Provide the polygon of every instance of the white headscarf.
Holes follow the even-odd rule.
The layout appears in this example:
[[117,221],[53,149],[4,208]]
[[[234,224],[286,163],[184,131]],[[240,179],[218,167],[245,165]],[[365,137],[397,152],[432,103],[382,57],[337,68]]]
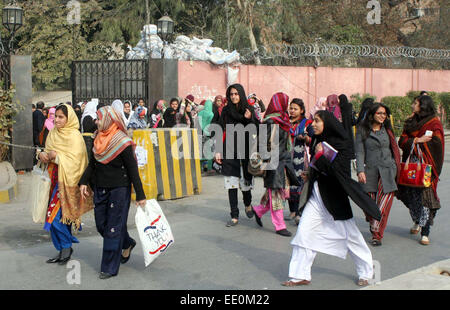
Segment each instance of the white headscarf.
[[117,99],[112,102],[112,108],[121,115],[126,126],[128,125],[128,120],[125,115],[124,112],[124,106],[122,102],[122,101]]
[[83,121],[86,116],[90,116],[94,121],[97,117],[97,110],[98,100],[97,102],[93,101],[89,101],[86,105],[82,115],[80,123],[81,123],[82,133],[84,132],[83,125]]

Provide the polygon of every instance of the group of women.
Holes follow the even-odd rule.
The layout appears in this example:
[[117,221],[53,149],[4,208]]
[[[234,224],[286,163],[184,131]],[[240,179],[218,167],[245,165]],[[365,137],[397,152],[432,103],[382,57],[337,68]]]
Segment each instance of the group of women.
[[[357,119],[352,112],[352,107],[345,95],[321,98],[311,110],[309,120],[305,115],[304,103],[298,97],[290,102],[287,94],[277,93],[273,95],[263,119],[258,120],[254,108],[246,102],[244,88],[239,84],[233,84],[227,90],[228,105],[223,109],[220,120],[224,133],[215,143],[223,142],[223,152],[216,153],[215,160],[221,164],[232,216],[225,226],[235,226],[239,223],[238,188],[242,191],[246,215],[249,219],[254,216],[258,225],[263,226],[261,219],[269,210],[277,234],[288,237],[293,235],[287,230],[282,211],[289,205],[290,215],[285,219],[294,219],[299,227],[292,241],[293,251],[289,271],[290,280],[281,284],[287,286],[307,285],[311,280],[311,268],[317,251],[343,258],[349,253],[355,263],[358,276],[358,285],[367,285],[373,274],[372,255],[361,233],[356,226],[350,204],[349,197],[363,210],[369,223],[372,236],[370,244],[380,247],[392,204],[395,196],[409,208],[414,225],[409,232],[416,234],[421,231],[421,244],[428,245],[430,228],[440,205],[436,189],[443,163],[444,145],[443,127],[438,118],[431,96],[423,95],[416,98],[412,106],[413,112],[405,122],[403,133],[397,143],[390,120],[390,111],[387,106],[369,99],[364,102]],[[263,173],[265,192],[258,205],[252,206],[252,191],[254,184],[254,176],[248,166],[252,164],[250,150],[257,140],[245,132],[247,145],[243,150],[236,149],[236,132],[227,132],[227,125],[245,125],[252,124],[267,124],[267,146],[278,148],[279,160],[276,168],[271,168]],[[399,184],[400,170],[400,148],[403,152],[402,161],[417,162],[422,161],[432,166],[431,186],[415,188]],[[351,178],[351,162],[355,158],[358,182]],[[279,130],[278,141],[273,141],[272,130]],[[234,153],[231,158],[225,150],[233,146]],[[329,146],[334,149],[335,157],[329,158]],[[353,128],[356,124],[356,137],[354,142]],[[314,168],[310,166],[309,161],[314,161]]]
[[[131,197],[131,184],[136,192],[137,205],[144,206],[146,199],[139,176],[134,150],[135,144],[128,136],[122,116],[111,106],[103,106],[95,112],[96,131],[91,145],[87,147],[82,135],[79,130],[79,122],[73,108],[66,104],[59,104],[55,110],[54,128],[49,132],[44,150],[37,155],[42,162],[48,164],[48,170],[51,180],[51,194],[44,228],[50,232],[53,243],[58,252],[56,256],[46,262],[64,264],[69,261],[73,252],[72,244],[80,242],[72,234],[72,229],[81,229],[81,216],[95,206],[95,218],[97,229],[103,238],[103,252],[99,277],[104,280],[118,274],[120,264],[127,262],[136,243],[127,233],[127,220]],[[88,157],[88,150],[92,151]]]
[[[320,98],[307,119],[303,100],[296,98],[289,102],[289,97],[282,91],[273,95],[263,117],[259,105],[248,101],[242,84],[235,84],[228,87],[226,94],[228,104],[220,106],[207,101],[199,115],[208,134],[207,125],[215,121],[224,128],[222,136],[215,136],[217,143],[223,143],[223,152],[215,154],[215,160],[221,164],[232,216],[225,226],[234,227],[239,223],[238,188],[242,191],[246,217],[255,219],[258,226],[263,226],[262,217],[269,211],[277,234],[288,237],[293,235],[286,227],[283,210],[289,207],[290,213],[287,219],[294,219],[299,226],[292,241],[293,251],[289,269],[290,280],[282,283],[286,286],[307,285],[311,280],[311,268],[317,252],[345,258],[348,252],[356,264],[359,285],[367,285],[373,274],[372,254],[355,223],[350,205],[349,197],[363,210],[370,225],[373,246],[381,245],[394,195],[409,208],[413,221],[412,234],[422,233],[421,244],[429,244],[430,228],[440,207],[437,186],[443,163],[444,145],[443,127],[439,120],[431,97],[424,95],[417,97],[412,106],[413,112],[405,122],[403,132],[397,144],[391,124],[389,107],[381,103],[365,102],[357,120],[352,117],[352,109],[345,95]],[[58,254],[46,262],[64,264],[69,260],[73,252],[72,244],[79,242],[72,234],[72,229],[81,229],[81,216],[95,206],[95,218],[98,232],[103,236],[103,253],[99,278],[106,279],[117,275],[121,263],[126,263],[137,242],[128,235],[127,224],[132,184],[136,193],[137,205],[144,206],[146,199],[139,176],[134,150],[136,144],[128,137],[122,102],[115,102],[110,106],[98,107],[87,104],[82,116],[83,135],[74,109],[69,104],[61,104],[54,109],[54,128],[49,130],[44,150],[37,157],[47,165],[51,180],[51,194],[44,228],[49,231]],[[266,124],[267,137],[260,147],[268,149],[278,148],[278,164],[263,173],[265,191],[258,205],[252,206],[252,190],[254,186],[254,175],[249,167],[252,148],[257,139],[249,132],[245,132],[246,147],[242,150],[237,147],[236,131],[227,134],[228,125]],[[400,148],[403,152],[402,161],[416,162],[423,161],[432,166],[431,187],[413,188],[399,185],[400,165]],[[192,125],[188,103],[180,110],[173,100],[162,116],[157,118],[172,121]],[[351,161],[356,157],[358,182],[351,179]],[[336,154],[333,159],[327,155],[330,145]],[[355,144],[353,138],[352,126],[357,123]],[[162,102],[156,102],[154,112],[160,111]],[[228,156],[227,148],[232,148],[232,157]],[[82,137],[87,132],[93,141]]]

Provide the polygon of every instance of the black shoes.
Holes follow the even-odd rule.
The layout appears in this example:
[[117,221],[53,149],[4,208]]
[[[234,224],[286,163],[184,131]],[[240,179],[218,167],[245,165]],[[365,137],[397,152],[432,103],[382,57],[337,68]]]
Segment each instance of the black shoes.
[[58,263],[59,265],[63,265],[67,263],[71,258],[72,252],[73,254],[73,250],[72,248],[69,248],[61,250],[57,256],[46,261],[46,263],[52,264],[53,263]]
[[55,257],[47,260],[46,263],[52,264],[53,263],[58,263],[61,259],[61,250],[58,255]]
[[282,236],[288,237],[292,236],[292,233],[287,230],[288,229],[284,229],[282,230],[276,231],[276,233]]
[[99,277],[99,279],[107,279],[112,277],[116,275],[108,274],[110,273],[100,272]]
[[121,259],[120,260],[121,264],[125,264],[129,259],[131,255],[131,253],[133,249],[136,245],[136,241],[134,240],[132,240],[132,244],[131,244],[128,257],[123,257],[125,256],[121,255]]
[[260,217],[259,218],[256,212],[255,212],[253,208],[252,207],[252,211],[255,217],[256,223],[261,227],[263,227],[263,224]]
[[58,262],[59,265],[63,265],[70,261],[72,253],[73,253],[73,249],[71,248],[67,248],[69,249],[63,249],[61,252],[61,258]]
[[248,218],[252,218],[254,215],[253,210],[251,206],[247,206],[249,207],[245,207],[245,211],[246,215]]

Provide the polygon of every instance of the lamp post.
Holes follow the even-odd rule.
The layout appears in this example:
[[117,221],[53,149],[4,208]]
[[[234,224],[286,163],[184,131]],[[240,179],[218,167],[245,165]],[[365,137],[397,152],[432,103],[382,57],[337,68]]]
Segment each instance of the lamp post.
[[8,42],[8,50],[5,50],[3,46],[3,41],[1,44],[2,50],[2,54],[14,54],[14,45],[13,43],[16,31],[23,25],[23,9],[17,5],[15,1],[14,1],[2,9],[2,23],[5,28],[9,31],[10,35]]
[[165,15],[158,20],[157,25],[157,32],[158,36],[162,39],[163,43],[162,54],[162,59],[164,59],[164,47],[166,43],[166,41],[170,38],[173,33],[174,27],[174,23],[172,19],[169,16]]

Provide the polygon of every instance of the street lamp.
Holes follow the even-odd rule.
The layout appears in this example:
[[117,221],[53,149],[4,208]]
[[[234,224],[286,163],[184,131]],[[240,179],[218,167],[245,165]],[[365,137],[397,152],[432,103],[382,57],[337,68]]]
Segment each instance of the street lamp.
[[164,47],[166,43],[166,41],[170,38],[173,33],[174,27],[174,23],[172,19],[168,16],[167,15],[160,18],[157,23],[157,32],[158,36],[162,39],[163,43],[162,56],[163,59],[164,57]]
[[8,47],[9,47],[8,53],[14,53],[13,46],[13,42],[16,31],[23,25],[23,9],[17,5],[14,0],[12,3],[3,8],[2,13],[2,23],[5,28],[9,31],[10,35]]

